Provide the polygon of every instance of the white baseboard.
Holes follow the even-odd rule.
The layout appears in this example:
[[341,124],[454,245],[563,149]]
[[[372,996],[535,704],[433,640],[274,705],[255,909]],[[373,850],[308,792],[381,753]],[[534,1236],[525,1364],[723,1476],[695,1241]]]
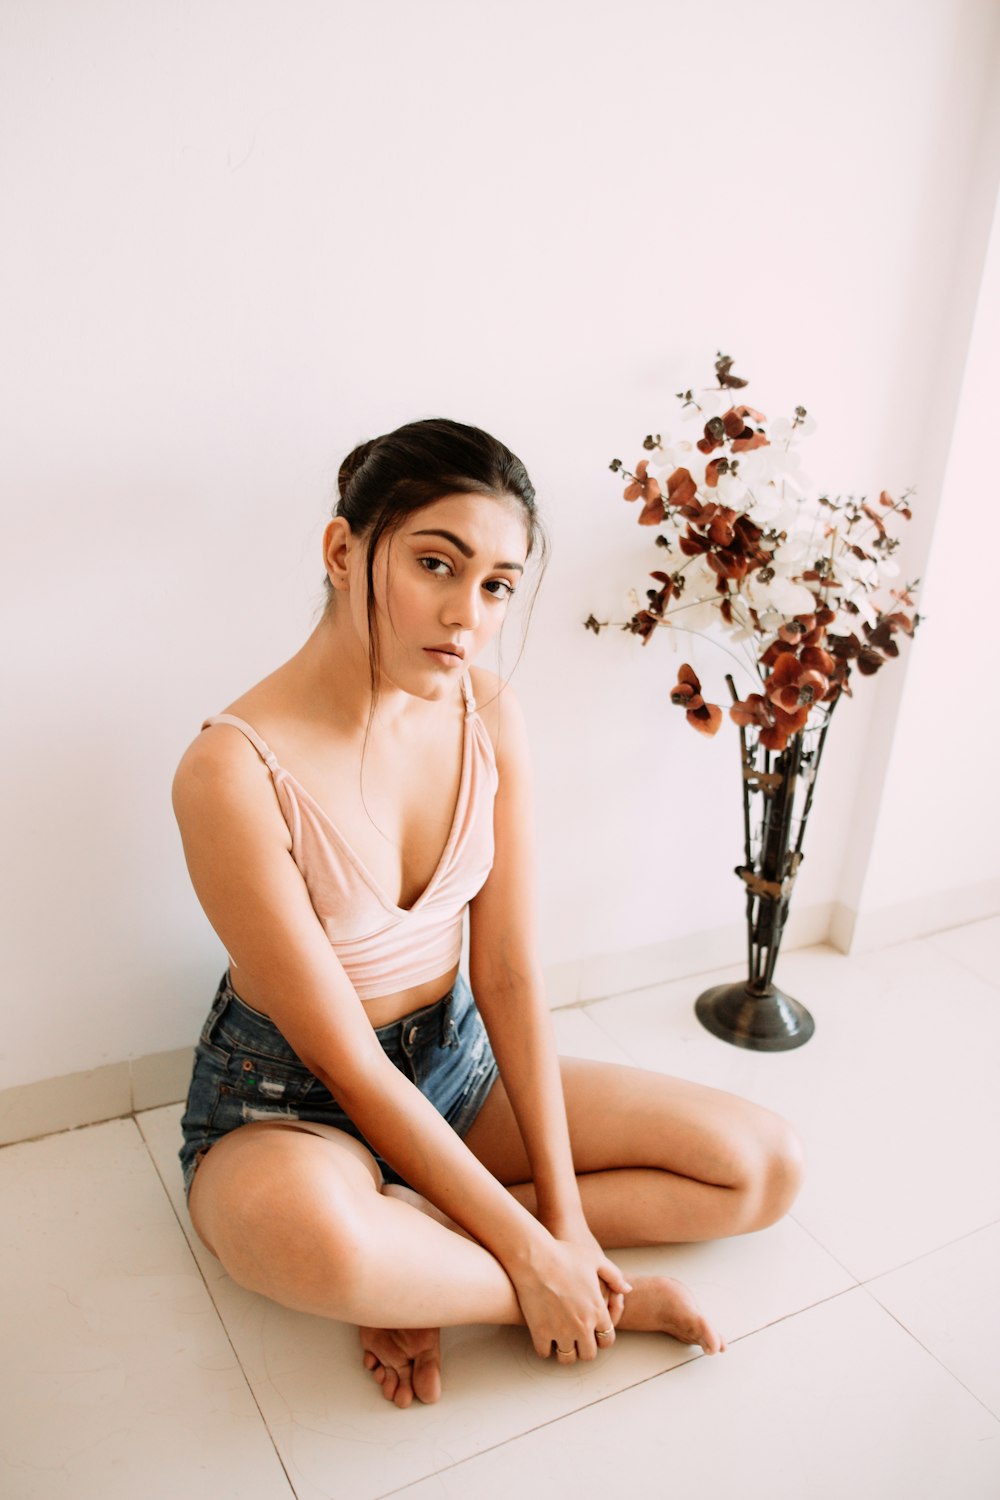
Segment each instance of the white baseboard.
[[[194,1049],[188,1046],[0,1091],[0,1146],[180,1102],[186,1096]],[[746,928],[741,922],[639,948],[546,967],[544,972],[551,1009],[584,1005],[600,999],[743,963],[746,957]],[[991,881],[960,891],[952,891],[872,912],[857,914],[837,901],[792,910],[785,931],[783,951],[829,942],[846,954],[883,947],[1000,913],[1000,881]]]
[[957,889],[953,889],[920,896],[901,903],[866,911],[856,912],[838,902],[833,905],[830,940],[840,951],[850,954],[883,948],[1000,914],[1000,878]]
[[64,1075],[0,1091],[0,1146],[101,1122],[182,1100],[186,1096],[193,1060],[193,1046],[149,1055],[72,1074]]
[[[745,964],[747,957],[747,933],[744,921],[618,953],[596,956],[545,970],[550,1006],[555,1009],[594,1001],[715,970]],[[782,952],[830,941],[833,903],[823,903],[790,911],[783,939]]]
[[[138,1058],[0,1091],[0,1145],[7,1145],[177,1102],[185,1098],[191,1074],[193,1046]],[[745,925],[739,924],[632,950],[547,967],[543,970],[551,1009],[581,1005],[601,998],[744,962],[746,951]],[[789,948],[808,946],[828,939],[832,907],[828,904],[791,912],[783,946]]]

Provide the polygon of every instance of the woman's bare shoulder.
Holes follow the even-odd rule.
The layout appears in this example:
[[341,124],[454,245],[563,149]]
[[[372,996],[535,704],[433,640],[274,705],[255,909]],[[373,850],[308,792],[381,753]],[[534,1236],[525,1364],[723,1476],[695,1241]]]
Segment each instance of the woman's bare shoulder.
[[[237,726],[229,724],[210,724],[196,735],[182,757],[176,773],[175,786],[210,785],[236,777],[238,781],[246,779],[248,785],[268,782],[269,773],[251,741]],[[206,717],[206,721],[224,716],[237,718],[264,739],[273,722],[280,718],[281,688],[285,670],[283,666],[252,686],[223,708]]]
[[197,827],[203,835],[222,831],[235,824],[260,821],[287,842],[288,834],[276,802],[269,771],[251,742],[235,725],[216,724],[202,730],[191,742],[182,756],[173,779],[172,798],[175,815],[185,837]]

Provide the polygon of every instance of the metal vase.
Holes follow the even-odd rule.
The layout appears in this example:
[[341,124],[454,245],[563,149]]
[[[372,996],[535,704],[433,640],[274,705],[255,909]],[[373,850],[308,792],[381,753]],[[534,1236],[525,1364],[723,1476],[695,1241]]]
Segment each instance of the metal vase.
[[[816,1027],[809,1010],[774,984],[774,972],[797,873],[802,860],[802,845],[824,743],[835,703],[821,709],[818,723],[790,737],[783,752],[768,752],[760,747],[757,730],[740,729],[744,819],[745,861],[735,872],[745,883],[748,948],[748,976],[745,981],[715,986],[700,995],[694,1007],[699,1020],[712,1034],[736,1046],[759,1051],[785,1051],[804,1045]],[[730,689],[735,700],[735,686],[729,678]]]

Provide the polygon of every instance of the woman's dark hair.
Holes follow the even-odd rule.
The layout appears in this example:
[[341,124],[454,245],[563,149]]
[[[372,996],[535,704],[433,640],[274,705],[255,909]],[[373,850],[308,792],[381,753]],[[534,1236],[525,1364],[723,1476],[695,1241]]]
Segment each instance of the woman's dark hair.
[[[369,652],[374,704],[378,689],[377,637],[373,580],[375,552],[380,542],[398,528],[406,516],[452,493],[480,494],[498,499],[511,498],[521,504],[528,535],[528,553],[536,552],[544,564],[548,543],[538,514],[534,489],[523,463],[506,446],[481,429],[442,418],[429,418],[408,424],[356,447],[342,462],[338,476],[339,500],[333,513],[346,519],[354,536],[365,537]],[[332,598],[333,588],[326,579],[327,596]]]

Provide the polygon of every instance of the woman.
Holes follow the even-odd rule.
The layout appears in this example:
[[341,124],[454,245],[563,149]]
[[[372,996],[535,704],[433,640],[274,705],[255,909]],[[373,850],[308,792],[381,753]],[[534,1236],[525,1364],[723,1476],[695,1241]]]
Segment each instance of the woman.
[[[614,1342],[616,1327],[663,1331],[714,1354],[726,1345],[677,1281],[659,1276],[627,1281],[603,1247],[700,1240],[758,1229],[785,1214],[799,1186],[800,1147],[781,1118],[726,1093],[629,1068],[557,1057],[535,948],[530,789],[523,720],[511,690],[473,662],[499,630],[532,553],[542,550],[533,489],[521,461],[482,430],[436,418],[410,424],[357,448],[340,468],[340,501],[324,535],[328,607],[301,651],[207,724],[181,760],[173,797],[194,888],[231,960],[197,1047],[180,1152],[195,1230],[235,1280],[288,1306],[360,1325],[364,1364],[397,1407],[439,1398],[438,1327],[463,1323],[525,1323],[539,1356],[588,1361]],[[471,992],[457,970],[465,909],[469,912]]]

